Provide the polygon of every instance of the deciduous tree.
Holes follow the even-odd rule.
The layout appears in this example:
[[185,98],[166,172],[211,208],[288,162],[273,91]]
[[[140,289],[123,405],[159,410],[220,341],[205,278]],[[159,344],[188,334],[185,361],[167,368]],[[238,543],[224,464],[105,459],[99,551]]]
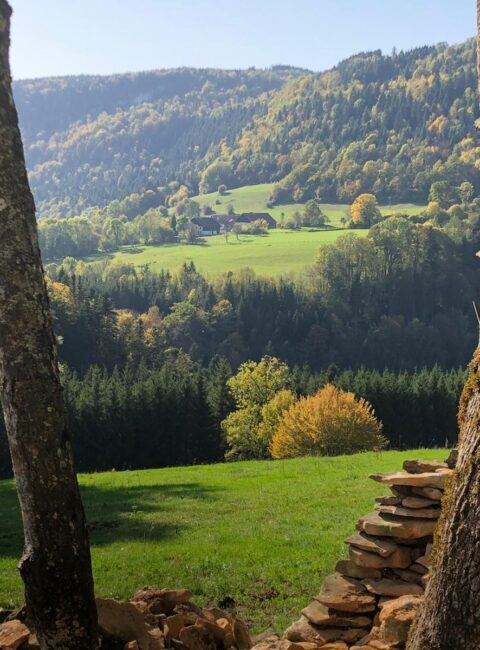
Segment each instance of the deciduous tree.
[[353,393],[342,391],[330,384],[328,384],[314,395],[300,399],[284,413],[272,441],[271,450],[273,458],[282,458],[309,455],[330,455],[351,453],[382,448],[386,443],[385,438],[381,435],[382,425],[377,419],[370,404],[363,399],[356,400]]

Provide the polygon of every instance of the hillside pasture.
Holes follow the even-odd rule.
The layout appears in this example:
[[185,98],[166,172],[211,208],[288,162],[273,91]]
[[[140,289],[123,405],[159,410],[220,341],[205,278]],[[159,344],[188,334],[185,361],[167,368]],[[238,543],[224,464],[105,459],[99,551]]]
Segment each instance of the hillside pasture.
[[[205,237],[195,244],[168,244],[160,246],[126,246],[108,257],[138,266],[149,265],[152,271],[164,270],[176,271],[183,263],[193,261],[199,271],[208,275],[214,275],[247,267],[253,269],[258,275],[277,276],[302,272],[314,262],[315,256],[321,244],[331,243],[346,232],[353,232],[359,235],[364,235],[369,231],[365,230],[346,231],[342,230],[312,230],[303,229],[298,231],[280,230],[270,230],[266,235],[240,235],[238,241],[232,233],[227,243],[223,235]],[[100,255],[88,259],[94,261],[106,258]]]
[[[136,590],[146,585],[191,588],[198,604],[218,604],[227,596],[235,600],[234,610],[257,632],[270,627],[281,632],[317,592],[323,578],[334,569],[337,559],[346,556],[345,538],[351,534],[358,518],[372,509],[374,496],[388,493],[388,488],[368,479],[368,473],[399,470],[404,459],[444,459],[448,454],[444,449],[400,452],[394,451],[325,458],[305,458],[283,461],[257,461],[140,471],[113,472],[79,476],[90,529],[97,596],[126,599]],[[22,604],[23,590],[16,566],[22,551],[23,539],[20,515],[13,481],[0,480],[0,607],[10,608]]]
[[[230,205],[234,207],[235,213],[252,212],[268,212],[280,223],[283,214],[287,218],[296,211],[304,212],[304,204],[296,203],[275,206],[271,208],[267,207],[268,200],[274,186],[273,182],[242,187],[229,190],[223,197],[217,192],[191,197],[202,206],[209,205],[217,213],[226,214]],[[329,219],[329,225],[338,228],[343,227],[341,219],[349,216],[349,204],[335,204],[321,203],[320,207]],[[395,213],[414,215],[425,209],[424,205],[408,204],[396,204],[379,206],[383,215]]]

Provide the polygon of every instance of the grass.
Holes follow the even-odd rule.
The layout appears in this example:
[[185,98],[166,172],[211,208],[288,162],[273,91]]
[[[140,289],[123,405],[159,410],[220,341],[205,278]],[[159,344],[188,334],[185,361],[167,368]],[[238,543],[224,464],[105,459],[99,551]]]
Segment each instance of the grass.
[[[386,487],[367,479],[370,472],[398,470],[407,458],[444,459],[446,450],[419,450],[407,452],[393,451],[332,458],[310,458],[271,462],[259,461],[141,471],[115,472],[80,476],[80,482],[90,527],[96,591],[102,597],[128,598],[136,589],[146,585],[191,588],[198,604],[216,604],[228,595],[236,601],[235,609],[257,632],[270,627],[282,631],[318,591],[323,578],[334,569],[336,561],[346,554],[344,539],[352,533],[357,519],[373,508],[373,496],[387,492]],[[0,607],[11,607],[22,603],[22,587],[15,567],[22,550],[22,530],[13,481],[0,481]]]
[[[227,244],[223,235],[203,238],[199,244],[173,244],[158,246],[126,246],[109,257],[139,266],[148,264],[153,271],[164,269],[174,271],[185,262],[193,261],[198,270],[206,274],[214,275],[229,271],[235,271],[245,267],[251,267],[257,274],[272,276],[285,275],[291,272],[300,273],[308,266],[312,265],[320,245],[333,242],[341,235],[346,233],[342,230],[322,230],[310,231],[305,229],[300,231],[272,230],[266,235],[257,236],[249,235],[240,235],[238,242],[233,235]],[[367,230],[355,230],[355,234],[367,234]],[[102,259],[102,256],[94,256],[91,261]]]
[[[239,241],[232,235],[227,245],[223,235],[203,238],[199,244],[193,245],[174,244],[159,246],[127,246],[112,255],[100,255],[91,257],[86,261],[95,261],[112,258],[139,266],[149,265],[153,271],[167,270],[175,271],[185,262],[193,261],[199,271],[205,274],[214,275],[247,267],[252,268],[258,275],[275,276],[304,272],[306,268],[312,264],[319,247],[322,243],[333,243],[345,230],[334,230],[343,227],[341,220],[348,212],[348,204],[322,204],[322,209],[330,219],[329,227],[335,229],[329,230],[270,231],[266,236],[253,236],[241,235]],[[192,197],[203,206],[208,204],[217,212],[226,213],[231,204],[237,213],[260,211],[268,211],[279,223],[283,213],[286,218],[297,210],[303,211],[304,204],[291,204],[267,208],[267,202],[274,184],[260,184],[233,189],[224,196],[220,196],[218,192]],[[414,215],[425,207],[408,203],[381,207],[383,213],[401,212]],[[356,234],[366,235],[367,230],[357,230]]]
[[[202,206],[210,205],[214,211],[222,214],[227,213],[228,208],[231,204],[237,213],[267,211],[280,223],[282,213],[287,217],[297,211],[303,212],[304,204],[289,204],[276,206],[270,209],[266,206],[274,184],[269,183],[241,187],[231,190],[224,196],[220,196],[217,192],[191,197]],[[349,205],[345,204],[332,204],[322,203],[321,207],[324,213],[329,217],[331,226],[342,227],[341,218],[348,215]],[[383,214],[390,214],[394,212],[403,213],[414,215],[422,211],[426,206],[411,204],[394,204],[394,205],[379,206]],[[221,204],[215,204],[218,199]]]

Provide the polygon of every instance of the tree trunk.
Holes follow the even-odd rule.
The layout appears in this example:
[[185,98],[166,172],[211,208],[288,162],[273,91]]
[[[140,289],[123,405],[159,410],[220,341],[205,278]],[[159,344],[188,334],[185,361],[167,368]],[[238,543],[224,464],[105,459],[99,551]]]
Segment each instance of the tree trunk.
[[[459,455],[456,469],[446,488],[442,503],[442,514],[436,531],[432,556],[431,576],[419,615],[412,628],[407,646],[408,650],[477,650],[480,646],[480,344],[470,365],[470,373],[461,398],[459,414]],[[477,67],[480,95],[480,0],[477,0]]]
[[71,650],[93,650],[98,647],[95,604],[88,537],[83,509],[73,464],[71,440],[67,430],[50,311],[37,239],[35,208],[26,173],[17,115],[13,100],[8,56],[11,9],[5,0],[0,0],[0,345],[0,393],[25,532],[25,548],[19,567],[25,586],[26,603],[42,649]]
[[480,346],[476,352],[470,368],[470,375],[463,392],[459,413],[460,435],[457,467],[446,489],[442,504],[442,516],[437,528],[432,556],[431,577],[425,593],[425,600],[411,633],[407,650],[477,650],[480,646]]

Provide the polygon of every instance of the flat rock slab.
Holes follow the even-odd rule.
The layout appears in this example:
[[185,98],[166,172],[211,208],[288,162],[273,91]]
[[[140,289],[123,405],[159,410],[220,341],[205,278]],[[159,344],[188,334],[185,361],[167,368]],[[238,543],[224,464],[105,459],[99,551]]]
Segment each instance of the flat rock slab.
[[401,505],[402,501],[402,496],[382,496],[380,497],[375,497],[375,502],[382,505]]
[[372,624],[372,619],[363,615],[355,616],[345,612],[341,612],[328,608],[317,600],[313,600],[306,608],[302,610],[302,614],[313,624],[321,627],[362,628],[370,628]]
[[426,487],[422,488],[413,488],[412,491],[413,494],[433,500],[438,502],[442,500],[443,495],[443,491],[437,488]]
[[367,579],[362,582],[366,587],[368,591],[374,594],[382,596],[389,596],[398,597],[406,595],[423,595],[424,589],[419,584],[407,583],[401,580],[383,579],[376,581]]
[[17,620],[12,620],[0,624],[0,648],[3,650],[17,650],[30,636],[30,630],[21,622]]
[[382,557],[378,555],[352,546],[349,550],[350,559],[359,566],[376,569],[392,568],[406,568],[411,564],[412,560],[410,549],[398,546],[394,553],[388,557]]
[[321,647],[325,643],[339,642],[354,643],[365,636],[365,629],[361,628],[322,628],[312,625],[303,615],[299,620],[291,625],[285,632],[283,636],[294,643],[305,642],[315,642]]
[[406,460],[403,464],[403,469],[407,472],[415,474],[430,472],[436,472],[437,470],[448,469],[450,468],[446,462],[434,461],[426,461],[410,460]]
[[338,561],[335,568],[336,572],[348,577],[360,579],[369,578],[376,579],[380,579],[382,575],[380,570],[357,566],[352,560],[347,559]]
[[436,520],[411,518],[405,517],[397,517],[376,512],[372,512],[359,519],[357,525],[357,529],[374,536],[383,536],[396,538],[404,540],[418,539],[432,535],[436,526]]
[[394,569],[394,573],[402,580],[406,582],[412,582],[418,584],[422,584],[421,577],[423,576],[418,573],[409,569]]
[[377,510],[381,513],[390,514],[399,517],[410,517],[426,519],[438,519],[440,515],[440,508],[432,508],[412,509],[399,506],[378,505]]
[[325,579],[320,592],[316,599],[321,603],[328,607],[333,609],[355,613],[362,613],[374,611],[376,604],[375,598],[367,592],[364,586],[360,581],[350,578],[344,576],[339,573],[335,573]]
[[[439,504],[438,501],[432,500],[424,497],[416,496],[408,496],[401,500],[401,505],[404,507],[414,509],[423,509],[431,507],[435,507],[438,509]],[[398,504],[381,504],[384,505],[400,505]]]
[[352,545],[366,551],[378,554],[382,557],[387,557],[393,554],[398,548],[396,544],[391,541],[368,535],[365,533],[361,532],[353,535],[346,539],[345,543],[352,546]]
[[427,567],[423,565],[416,562],[409,566],[408,568],[409,570],[416,573],[420,575],[425,575],[428,571],[428,565]]
[[423,487],[444,488],[447,478],[452,472],[452,470],[447,470],[440,472],[426,472],[418,474],[411,474],[407,472],[396,472],[388,473],[370,474],[369,478],[384,484],[414,487]]

